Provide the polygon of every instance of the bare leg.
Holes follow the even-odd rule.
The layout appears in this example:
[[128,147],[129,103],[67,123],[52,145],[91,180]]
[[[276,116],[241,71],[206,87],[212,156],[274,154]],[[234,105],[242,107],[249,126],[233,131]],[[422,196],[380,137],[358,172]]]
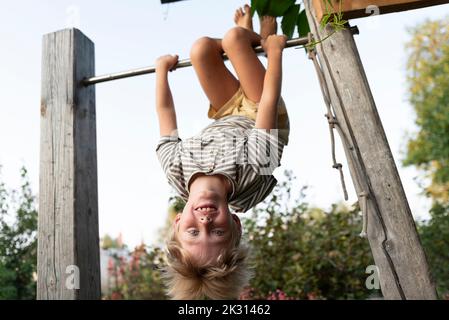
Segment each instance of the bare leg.
[[201,85],[213,108],[217,111],[236,93],[239,87],[239,82],[225,65],[222,56],[223,51],[221,41],[220,39],[215,39],[204,37],[197,40],[193,45],[190,52],[190,58],[194,69]]
[[248,98],[255,102],[259,102],[262,94],[265,72],[265,68],[253,50],[253,46],[260,45],[260,40],[267,37],[268,35],[276,33],[277,26],[275,18],[271,17],[262,17],[261,22],[261,36],[252,30],[252,25],[247,22],[251,19],[249,6],[245,5],[244,10],[237,10],[234,19],[238,26],[228,31],[223,39],[222,44],[224,50],[227,54],[237,74],[243,91]]
[[[200,38],[193,44],[190,54],[191,61],[200,83],[213,108],[217,111],[235,94],[241,85],[246,96],[255,102],[259,102],[262,92],[265,69],[252,48],[255,45],[259,45],[261,39],[275,32],[277,26],[265,22],[261,19],[261,36],[253,31],[251,17],[249,12],[250,7],[246,5],[243,11],[241,8],[236,11],[234,20],[238,26],[232,29],[228,32],[223,40],[206,37]],[[223,50],[227,53],[239,78],[239,80],[228,70],[223,61],[222,56]]]
[[245,95],[251,100],[255,102],[259,102],[262,92],[265,72],[265,68],[253,50],[253,46],[260,44],[260,36],[252,31],[241,27],[235,27],[227,32],[222,42],[223,48],[232,64],[236,72]]

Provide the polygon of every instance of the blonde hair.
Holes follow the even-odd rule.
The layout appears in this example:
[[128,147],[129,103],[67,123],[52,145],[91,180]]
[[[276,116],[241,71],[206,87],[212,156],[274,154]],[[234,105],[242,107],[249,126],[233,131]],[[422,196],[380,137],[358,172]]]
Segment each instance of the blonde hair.
[[251,276],[251,272],[246,262],[248,252],[248,248],[240,243],[241,233],[239,226],[231,218],[231,238],[228,246],[224,248],[214,262],[201,262],[193,257],[187,250],[183,249],[179,241],[175,230],[174,229],[167,244],[167,262],[163,276],[167,289],[167,293],[173,300],[199,299],[203,298],[218,299],[233,299],[237,298],[243,289],[248,283]]

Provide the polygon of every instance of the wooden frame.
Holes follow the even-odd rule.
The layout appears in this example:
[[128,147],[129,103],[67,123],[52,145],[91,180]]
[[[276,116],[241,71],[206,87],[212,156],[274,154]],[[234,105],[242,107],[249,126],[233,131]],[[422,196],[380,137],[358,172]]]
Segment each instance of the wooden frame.
[[[370,6],[377,6],[379,9],[379,14],[384,14],[388,13],[404,11],[421,8],[449,3],[449,0],[332,0],[334,4],[333,12],[339,12],[340,2],[344,19],[351,19],[364,17],[368,17],[377,13],[366,9]],[[326,14],[325,0],[313,0],[313,5],[318,21],[321,21],[324,14]]]
[[342,141],[347,141],[346,156],[349,169],[359,200],[366,216],[367,226],[367,236],[379,276],[381,290],[385,299],[437,299],[436,291],[414,221],[390,147],[378,113],[357,47],[350,29],[335,33],[329,25],[323,30],[319,25],[311,0],[304,0],[306,11],[310,27],[315,39],[327,39],[316,46],[318,56],[329,98],[334,110]]

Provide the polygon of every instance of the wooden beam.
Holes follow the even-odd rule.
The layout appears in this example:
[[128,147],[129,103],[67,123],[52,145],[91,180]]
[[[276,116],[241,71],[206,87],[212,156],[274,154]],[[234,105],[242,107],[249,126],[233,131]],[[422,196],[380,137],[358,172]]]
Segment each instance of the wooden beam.
[[340,4],[341,1],[341,11],[343,14],[344,19],[351,19],[364,17],[368,17],[374,14],[374,12],[366,9],[372,6],[377,6],[379,10],[378,14],[383,14],[404,11],[421,8],[449,3],[449,0],[332,0],[333,4],[333,9],[329,5],[327,10],[325,4],[327,0],[313,0],[313,4],[317,17],[318,21],[321,21],[323,16],[329,11],[332,12],[339,12]]
[[85,87],[81,85],[81,79],[94,75],[94,44],[77,29],[66,29],[43,36],[41,115],[40,178],[38,228],[38,272],[37,299],[100,299],[100,278],[97,183],[96,132],[95,86]]
[[[361,204],[363,198],[362,193],[367,194],[367,205],[368,239],[379,274],[381,289],[385,299],[437,299],[436,292],[408,203],[369,85],[352,33],[348,29],[334,34],[316,46],[321,67],[323,71],[331,102],[334,109],[338,124],[348,142],[346,155],[353,182]],[[329,26],[322,30],[316,18],[311,0],[304,0],[310,28],[316,40],[323,39],[333,32]]]

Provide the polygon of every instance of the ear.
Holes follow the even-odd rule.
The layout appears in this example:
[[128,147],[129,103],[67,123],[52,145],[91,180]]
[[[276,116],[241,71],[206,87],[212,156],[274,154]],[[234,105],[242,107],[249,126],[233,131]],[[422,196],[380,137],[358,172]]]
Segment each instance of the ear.
[[234,221],[238,226],[240,230],[240,233],[242,233],[242,228],[240,218],[235,214],[231,214],[231,216]]
[[173,221],[173,227],[176,227],[177,223],[178,224],[181,217],[181,213],[178,213]]

